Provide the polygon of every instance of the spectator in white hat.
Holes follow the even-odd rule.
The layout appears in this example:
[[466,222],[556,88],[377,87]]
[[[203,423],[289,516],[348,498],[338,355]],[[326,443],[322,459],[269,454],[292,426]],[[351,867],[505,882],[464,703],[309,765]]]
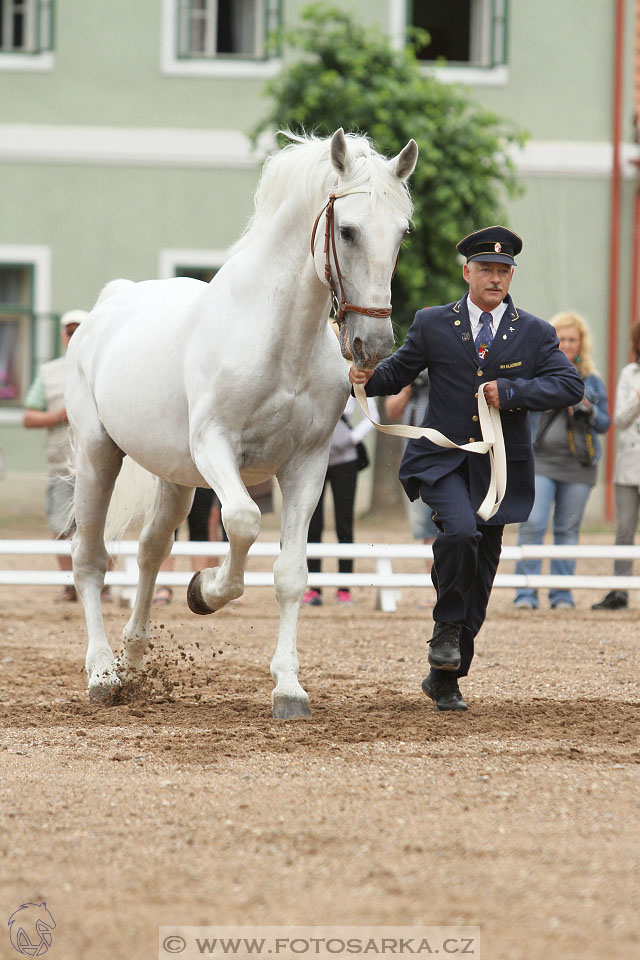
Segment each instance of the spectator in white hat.
[[[69,461],[71,450],[71,440],[64,400],[66,349],[73,334],[88,315],[87,311],[76,309],[67,312],[61,317],[60,336],[64,352],[62,356],[41,365],[27,394],[23,424],[27,428],[47,429],[46,448],[48,475],[45,504],[49,528],[55,539],[67,539],[73,535],[74,525],[69,519],[73,502],[74,486],[70,473]],[[56,600],[72,602],[77,600],[75,588],[70,585],[63,588]],[[58,563],[61,569],[67,571],[72,569],[71,556],[58,554]]]

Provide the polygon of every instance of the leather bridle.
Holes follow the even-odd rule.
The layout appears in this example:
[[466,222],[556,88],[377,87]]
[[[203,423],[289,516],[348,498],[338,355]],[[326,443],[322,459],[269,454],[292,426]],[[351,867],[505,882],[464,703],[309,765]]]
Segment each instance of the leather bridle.
[[[323,212],[326,218],[325,227],[324,254],[325,258],[325,278],[330,290],[334,312],[334,319],[340,326],[343,321],[345,312],[353,312],[368,316],[382,319],[390,317],[393,308],[381,308],[365,307],[352,304],[346,299],[336,247],[335,237],[334,204],[337,197],[336,193],[332,192],[327,203],[321,210],[316,218],[311,237],[311,253],[314,257],[316,233],[318,225]],[[330,251],[332,251],[339,289],[339,298],[333,281],[330,259]],[[394,276],[398,260],[397,256],[393,274]],[[366,192],[364,191],[350,191],[354,192]],[[346,193],[339,196],[349,195]]]

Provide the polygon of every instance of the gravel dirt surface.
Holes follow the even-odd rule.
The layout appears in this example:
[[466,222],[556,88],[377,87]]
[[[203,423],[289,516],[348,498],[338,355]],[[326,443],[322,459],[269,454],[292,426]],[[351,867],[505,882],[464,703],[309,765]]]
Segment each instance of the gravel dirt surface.
[[[91,705],[85,696],[85,623],[79,604],[53,604],[54,588],[0,587],[0,928],[0,958],[18,956],[9,943],[5,921],[21,903],[46,901],[57,925],[49,956],[54,960],[140,960],[157,957],[159,925],[384,925],[473,925],[480,925],[482,958],[566,960],[640,955],[639,902],[640,740],[638,598],[632,594],[632,609],[611,614],[591,612],[590,604],[602,595],[580,590],[575,611],[515,611],[510,590],[495,591],[470,678],[463,682],[468,714],[440,714],[421,692],[431,615],[418,607],[420,591],[404,590],[395,615],[375,612],[373,591],[357,589],[353,607],[338,607],[330,590],[323,607],[302,609],[299,634],[300,676],[313,706],[312,720],[276,721],[270,717],[270,661],[276,641],[277,609],[272,590],[253,588],[239,602],[206,619],[190,614],[180,589],[169,607],[154,608],[148,684],[127,702],[108,708]],[[359,523],[358,540],[406,541],[405,518]],[[115,603],[105,605],[106,623],[115,649],[128,613]],[[583,572],[608,572],[609,562],[582,563]],[[51,558],[20,559],[11,565],[51,565]]]

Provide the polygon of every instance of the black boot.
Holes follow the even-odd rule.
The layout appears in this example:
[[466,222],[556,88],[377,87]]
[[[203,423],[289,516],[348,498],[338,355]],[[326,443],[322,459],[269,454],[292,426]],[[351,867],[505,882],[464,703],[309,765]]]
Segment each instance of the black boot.
[[617,590],[613,590],[608,593],[601,601],[592,605],[590,609],[597,610],[611,610],[624,609],[628,607],[628,595],[627,591]]
[[468,707],[461,694],[459,689],[457,677],[450,672],[432,669],[429,674],[422,682],[422,691],[435,702],[437,709],[441,711],[452,710],[466,711]]
[[446,622],[435,622],[432,638],[428,641],[429,645],[428,663],[435,669],[450,671],[458,671],[461,662],[460,649],[460,632],[462,624]]

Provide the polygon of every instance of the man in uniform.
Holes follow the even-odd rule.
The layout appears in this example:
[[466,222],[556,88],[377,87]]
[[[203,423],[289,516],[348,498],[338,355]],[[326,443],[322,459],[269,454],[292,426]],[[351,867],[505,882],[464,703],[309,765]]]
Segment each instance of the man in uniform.
[[423,426],[437,429],[459,445],[479,440],[478,390],[481,383],[489,406],[500,409],[507,461],[506,491],[496,515],[484,521],[476,514],[489,486],[490,464],[488,455],[442,447],[425,438],[408,442],[398,475],[410,500],[420,497],[431,507],[439,532],[433,546],[434,561],[431,576],[438,598],[433,610],[434,628],[429,644],[430,672],[421,686],[440,710],[467,710],[457,681],[468,673],[474,651],[474,639],[483,622],[500,554],[504,524],[527,520],[534,501],[534,464],[528,410],[547,410],[576,404],[583,398],[583,381],[558,347],[558,340],[552,325],[515,307],[509,293],[517,254],[523,249],[521,237],[501,226],[493,226],[470,233],[456,247],[464,259],[463,276],[470,290],[456,303],[419,310],[402,346],[373,371],[351,367],[350,382],[365,384],[367,396],[395,395],[427,368],[430,382],[430,402]]

